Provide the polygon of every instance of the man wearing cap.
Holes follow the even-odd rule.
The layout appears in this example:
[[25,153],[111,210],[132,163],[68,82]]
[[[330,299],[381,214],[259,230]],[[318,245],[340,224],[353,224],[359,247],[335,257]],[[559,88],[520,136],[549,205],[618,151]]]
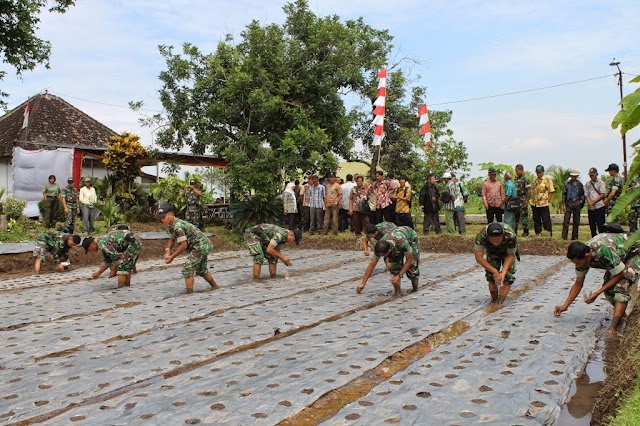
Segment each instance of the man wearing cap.
[[606,214],[609,215],[619,197],[623,187],[624,183],[621,176],[619,174],[619,168],[617,164],[611,163],[605,171],[609,172],[609,174],[612,178],[609,184],[609,189],[608,189],[606,198],[604,200],[604,204],[606,207]]
[[[632,203],[630,211],[628,215],[628,219],[630,230],[631,232],[635,232],[638,228],[638,221],[640,209],[640,197],[636,197]],[[632,178],[629,185],[629,190],[635,189],[640,187],[640,171],[639,169],[637,175]]]
[[455,233],[455,229],[454,216],[462,212],[457,210],[456,199],[460,198],[460,191],[458,186],[453,182],[451,172],[445,172],[442,177],[445,183],[445,187],[441,196],[441,201],[443,201],[444,206],[445,220],[447,232],[451,234]]
[[81,242],[86,254],[90,251],[95,252],[100,250],[103,258],[102,264],[98,270],[91,275],[92,279],[98,279],[107,269],[111,269],[109,277],[118,276],[118,288],[131,285],[131,273],[135,271],[135,265],[141,251],[142,245],[142,241],[140,236],[134,233],[125,225],[119,225],[118,228],[109,231],[105,236],[95,238],[88,236]]
[[84,180],[84,185],[79,192],[79,202],[82,210],[83,232],[88,235],[95,233],[94,223],[96,212],[95,204],[97,203],[97,196],[95,188],[92,187],[92,180],[87,176]]
[[482,184],[482,196],[483,202],[486,212],[487,224],[495,221],[502,222],[503,208],[502,209],[505,196],[504,188],[502,183],[496,179],[497,173],[495,168],[489,168],[488,173],[488,179]]
[[[207,257],[213,248],[212,243],[206,235],[194,225],[190,223],[175,217],[173,207],[168,204],[161,204],[158,209],[157,213],[162,224],[168,226],[171,237],[165,250],[164,255],[165,263],[169,264],[179,255],[188,250],[188,257],[182,268],[182,274],[185,280],[186,292],[192,294],[195,281],[195,275],[203,277],[210,285],[214,290],[219,288],[212,275],[208,270],[207,265]],[[172,252],[175,244],[177,244],[177,248]]]
[[541,165],[537,165],[535,170],[537,177],[532,186],[530,201],[532,209],[535,235],[540,235],[543,229],[548,231],[550,236],[552,236],[552,226],[549,207],[549,204],[555,190],[552,179],[544,175],[545,168]]
[[631,289],[637,284],[640,273],[640,249],[639,242],[627,247],[629,235],[625,233],[602,233],[589,240],[586,244],[576,241],[571,242],[568,247],[567,256],[575,266],[576,274],[576,279],[564,303],[555,307],[553,315],[558,316],[568,308],[582,290],[585,278],[590,268],[602,269],[606,270],[603,279],[604,283],[600,289],[584,296],[585,303],[593,303],[600,294],[604,293],[605,297],[613,306],[613,319],[609,329],[609,333],[615,333],[623,317],[628,303],[631,299]]
[[521,208],[516,211],[516,225],[515,232],[522,224],[522,231],[523,229],[522,237],[529,237],[530,222],[529,219],[529,207],[531,183],[525,174],[525,173],[522,163],[515,166],[516,176],[514,182],[516,186],[517,197],[521,200]]
[[363,291],[369,278],[372,274],[380,258],[384,258],[387,263],[387,267],[392,275],[391,283],[394,288],[394,292],[397,297],[401,294],[401,289],[400,284],[405,272],[412,283],[412,292],[418,291],[419,279],[419,262],[420,258],[419,247],[419,242],[417,234],[412,228],[405,226],[401,226],[382,237],[376,244],[374,250],[374,255],[366,271],[361,284],[356,287],[356,291],[358,294]]
[[588,204],[588,217],[591,234],[593,238],[599,233],[605,232],[604,228],[606,212],[606,208],[604,202],[606,190],[605,183],[599,178],[597,168],[589,168],[589,180],[584,186],[586,199]]
[[74,185],[74,179],[70,177],[67,181],[68,185],[61,191],[61,200],[65,216],[65,222],[63,228],[63,232],[69,233],[73,233],[75,226],[75,220],[80,211],[78,202],[79,194]]
[[579,172],[577,169],[570,169],[570,179],[564,183],[562,194],[562,201],[564,216],[562,235],[562,239],[566,240],[568,237],[568,229],[571,216],[573,216],[572,240],[577,240],[580,222],[580,212],[585,202],[585,194],[583,184],[578,180]]
[[298,229],[289,230],[276,225],[263,223],[255,226],[247,230],[244,235],[244,239],[254,260],[253,271],[253,279],[259,279],[262,265],[266,259],[268,263],[269,271],[271,278],[275,278],[278,258],[287,266],[291,266],[291,262],[289,258],[283,255],[281,251],[285,243],[291,243],[295,241],[296,245],[299,245],[302,237],[302,232]]
[[[505,300],[515,279],[514,275],[516,270],[517,235],[509,225],[498,222],[493,222],[484,227],[476,237],[474,247],[474,253],[476,262],[482,266],[485,270],[492,302],[500,304]],[[486,260],[484,255],[486,252]]]
[[42,233],[36,238],[33,253],[33,257],[35,257],[34,270],[37,275],[40,271],[41,264],[45,259],[45,254],[50,253],[56,266],[57,272],[63,272],[68,263],[69,253],[69,249],[79,244],[81,240],[78,235],[54,231],[47,231]]
[[189,185],[184,188],[183,193],[186,203],[185,220],[195,225],[202,230],[204,229],[200,199],[202,191],[197,188],[197,181],[191,178]]

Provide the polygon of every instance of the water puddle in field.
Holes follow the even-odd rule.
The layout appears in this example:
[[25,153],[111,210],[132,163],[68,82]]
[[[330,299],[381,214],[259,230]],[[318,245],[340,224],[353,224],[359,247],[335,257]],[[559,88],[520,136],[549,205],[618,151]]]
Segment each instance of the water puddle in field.
[[594,350],[590,355],[583,372],[573,383],[570,390],[569,398],[563,407],[560,415],[556,423],[559,426],[586,426],[590,425],[591,419],[591,415],[595,402],[597,396],[602,387],[607,376],[607,371],[618,349],[619,339],[608,335],[606,330],[601,330],[602,334],[599,339]]

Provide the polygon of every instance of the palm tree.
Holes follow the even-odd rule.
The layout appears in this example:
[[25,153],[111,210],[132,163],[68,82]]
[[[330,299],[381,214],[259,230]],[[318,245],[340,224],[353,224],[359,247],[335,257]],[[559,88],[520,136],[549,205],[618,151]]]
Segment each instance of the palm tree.
[[562,191],[564,184],[570,177],[570,169],[555,165],[552,165],[547,168],[546,173],[553,181],[555,191],[551,201],[551,205],[553,209],[553,213],[562,213]]

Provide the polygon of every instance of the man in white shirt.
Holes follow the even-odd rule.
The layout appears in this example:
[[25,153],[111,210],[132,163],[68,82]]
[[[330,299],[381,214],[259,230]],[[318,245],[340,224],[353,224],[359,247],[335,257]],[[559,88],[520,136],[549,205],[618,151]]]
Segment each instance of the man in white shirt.
[[92,186],[91,178],[87,177],[84,180],[84,186],[80,189],[79,196],[79,202],[81,207],[83,224],[83,232],[88,235],[95,233],[94,223],[96,212],[95,204],[97,203],[97,195],[95,190]]
[[584,188],[588,206],[588,220],[592,237],[594,237],[599,233],[603,233],[606,214],[606,208],[604,204],[604,200],[606,193],[606,187],[604,182],[600,179],[596,168],[591,168],[589,171],[590,180],[585,183]]
[[349,217],[348,213],[350,208],[350,199],[349,197],[352,189],[356,186],[353,180],[353,175],[349,174],[346,177],[346,182],[341,185],[342,191],[342,205],[339,211],[339,231],[344,232],[349,226]]

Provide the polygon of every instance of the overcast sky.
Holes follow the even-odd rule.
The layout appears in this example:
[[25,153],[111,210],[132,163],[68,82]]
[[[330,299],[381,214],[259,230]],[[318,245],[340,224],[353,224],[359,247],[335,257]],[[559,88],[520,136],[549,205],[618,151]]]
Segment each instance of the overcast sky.
[[[602,172],[610,162],[622,163],[622,150],[619,133],[611,129],[610,122],[618,109],[619,93],[614,74],[618,70],[608,65],[615,56],[621,63],[625,95],[638,87],[627,82],[640,72],[640,27],[636,22],[640,12],[640,1],[551,1],[521,2],[509,0],[476,1],[466,0],[408,1],[317,0],[309,2],[312,10],[321,15],[337,14],[344,19],[363,17],[370,26],[389,30],[401,55],[420,60],[411,71],[427,89],[426,101],[430,109],[452,109],[453,115],[452,128],[457,139],[465,142],[472,162],[523,163],[527,170],[538,164],[577,167],[585,178],[589,167],[594,166]],[[238,35],[253,18],[265,23],[283,22],[282,0],[238,0],[234,1],[208,0],[80,0],[65,15],[44,15],[39,35],[52,42],[51,68],[25,73],[21,81],[9,74],[2,83],[2,89],[10,93],[10,108],[45,89],[71,103],[118,132],[131,131],[140,135],[145,145],[152,144],[151,130],[138,126],[138,115],[127,107],[128,101],[142,100],[149,110],[161,110],[157,92],[161,86],[157,76],[165,67],[156,45],[163,44],[178,46],[189,41],[205,52],[211,52],[227,33]],[[457,101],[521,91],[525,93],[464,102]],[[629,136],[629,145],[640,137],[637,131]],[[562,86],[541,90],[528,90],[556,85]]]

